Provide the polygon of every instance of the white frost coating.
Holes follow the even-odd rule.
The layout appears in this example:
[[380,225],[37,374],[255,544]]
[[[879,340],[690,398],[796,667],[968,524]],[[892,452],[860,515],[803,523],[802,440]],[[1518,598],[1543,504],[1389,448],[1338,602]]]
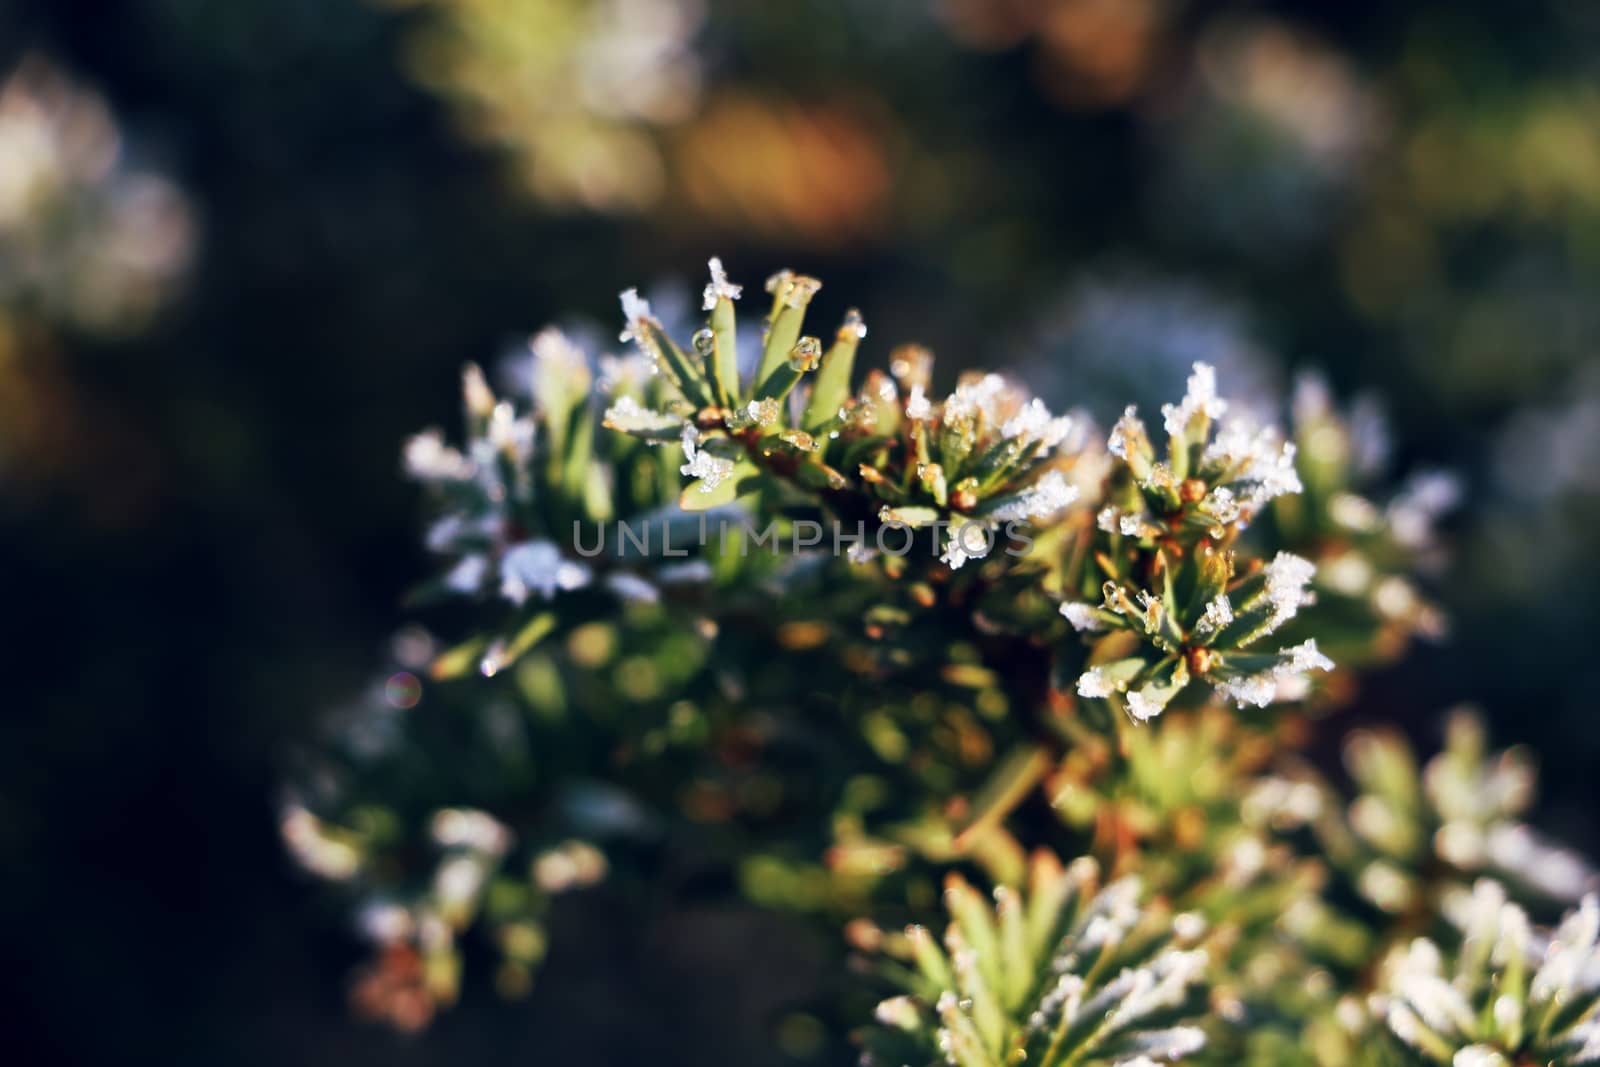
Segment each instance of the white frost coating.
[[720,297],[725,297],[731,300],[738,300],[744,287],[729,282],[719,257],[712,257],[708,262],[711,279],[703,292],[703,310],[709,311],[715,308]]
[[588,567],[577,562],[564,559],[554,543],[545,540],[515,544],[503,556],[500,563],[501,594],[518,605],[522,605],[533,592],[544,599],[552,599],[557,592],[580,588],[588,584],[591,574]]
[[1097,614],[1093,605],[1080,602],[1068,602],[1060,605],[1059,611],[1078,632],[1098,632],[1105,628],[1104,622]]
[[1278,662],[1271,667],[1254,675],[1222,681],[1215,686],[1217,693],[1241,706],[1250,705],[1265,707],[1279,698],[1282,687],[1303,682],[1311,670],[1331,671],[1334,666],[1332,661],[1319,652],[1314,639],[1309,639],[1299,645],[1280,650]]
[[626,433],[640,433],[652,431],[665,431],[679,426],[683,420],[677,416],[644,408],[631,396],[623,395],[604,412],[604,424],[611,428]]
[[1007,383],[1000,374],[990,373],[975,381],[962,383],[943,403],[943,416],[948,422],[965,417],[975,417],[981,414],[991,419],[995,418],[998,400],[1007,393]]
[[1110,696],[1114,690],[1114,686],[1110,678],[1105,675],[1100,667],[1094,667],[1082,674],[1077,682],[1077,694],[1083,697],[1093,699],[1102,699]]
[[1264,707],[1272,703],[1277,693],[1277,679],[1272,673],[1266,672],[1258,675],[1224,681],[1216,686],[1217,693],[1225,699],[1233,700],[1239,707],[1249,705]]
[[1158,697],[1149,695],[1150,688],[1127,692],[1126,701],[1128,712],[1137,720],[1143,722],[1155,717],[1164,710],[1165,702]]
[[1211,491],[1207,499],[1205,510],[1218,521],[1226,524],[1237,521],[1242,515],[1242,509],[1233,491],[1225,487],[1219,487]]
[[1483,1045],[1472,1045],[1457,1051],[1452,1059],[1452,1067],[1506,1067],[1506,1060],[1496,1051]]
[[1232,622],[1234,617],[1231,604],[1225,593],[1219,593],[1206,607],[1202,616],[1195,628],[1197,634],[1204,636],[1211,634],[1225,627]]
[[693,423],[685,423],[681,440],[686,463],[680,466],[680,474],[700,480],[700,493],[711,493],[735,470],[733,461],[712,455],[698,447],[699,434]]
[[1113,427],[1108,438],[1107,447],[1111,454],[1125,460],[1128,458],[1128,444],[1130,439],[1143,437],[1146,433],[1144,425],[1137,415],[1137,407],[1129,405]]
[[1265,567],[1265,594],[1274,611],[1265,631],[1269,633],[1295,616],[1300,607],[1307,606],[1315,601],[1308,588],[1315,574],[1315,565],[1307,559],[1287,552],[1280,552]]
[[1203,453],[1202,464],[1222,466],[1231,471],[1229,481],[1255,483],[1246,494],[1247,503],[1258,506],[1277,496],[1302,492],[1302,485],[1294,466],[1296,451],[1295,444],[1283,441],[1274,427],[1258,427],[1248,418],[1228,418],[1222,422],[1215,438]]
[[905,414],[907,418],[920,421],[926,421],[932,417],[932,407],[921,384],[914,384],[906,401],[905,408]]
[[637,288],[631,288],[619,294],[622,309],[626,325],[618,338],[622,343],[642,337],[642,325],[653,317],[649,302],[639,296]]
[[1176,437],[1181,436],[1189,422],[1197,415],[1202,415],[1209,419],[1219,419],[1227,410],[1227,403],[1217,396],[1215,369],[1211,365],[1203,362],[1195,362],[1193,366],[1193,371],[1187,381],[1187,393],[1179,405],[1166,404],[1162,409],[1165,427],[1169,435]]
[[991,532],[982,522],[951,523],[948,528],[946,545],[939,559],[953,570],[958,569],[968,560],[986,557],[993,546],[995,539]]
[[1033,398],[1020,411],[1005,422],[1002,427],[1002,432],[1005,436],[1019,438],[1025,444],[1037,441],[1047,449],[1056,448],[1073,431],[1074,419],[1069,415],[1053,416],[1039,398]]
[[993,522],[1000,523],[1049,517],[1078,499],[1079,490],[1068,483],[1060,471],[1049,471],[1037,483],[1020,494],[1017,499],[997,508],[986,517]]

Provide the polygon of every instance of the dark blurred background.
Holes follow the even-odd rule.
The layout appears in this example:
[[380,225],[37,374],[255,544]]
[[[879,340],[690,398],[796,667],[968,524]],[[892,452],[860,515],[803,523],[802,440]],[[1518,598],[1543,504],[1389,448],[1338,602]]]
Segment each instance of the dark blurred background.
[[[0,953],[10,1048],[28,1062],[353,1064],[565,1059],[553,1046],[593,1035],[592,1062],[623,1062],[605,983],[626,972],[664,1037],[761,1020],[815,964],[753,920],[730,932],[708,917],[701,944],[756,937],[774,981],[752,990],[729,959],[670,951],[683,929],[619,931],[606,944],[554,945],[564,979],[522,1006],[474,996],[419,1038],[351,1022],[343,1001],[356,936],[284,856],[273,820],[284,751],[365,680],[425,564],[414,535],[419,501],[396,474],[403,435],[454,418],[459,365],[495,359],[552,319],[614,325],[617,290],[695,284],[710,253],[748,284],[786,265],[823,277],[822,315],[863,308],[875,360],[902,339],[929,343],[946,366],[1008,365],[1055,403],[1098,410],[1176,395],[1192,358],[1217,362],[1226,387],[1269,392],[1315,366],[1344,394],[1372,391],[1390,411],[1396,461],[1455,468],[1469,487],[1452,570],[1437,591],[1455,619],[1453,639],[1373,678],[1358,714],[1406,723],[1431,750],[1440,709],[1468,697],[1484,705],[1499,741],[1536,744],[1545,769],[1544,824],[1594,852],[1600,658],[1592,654],[1600,481],[1600,8],[1580,0],[1200,4],[1178,0],[845,0],[824,4],[661,0],[156,0],[122,3],[0,3],[0,538],[10,574],[0,610],[12,680],[0,729]],[[731,1033],[727,1062],[765,1034]]]

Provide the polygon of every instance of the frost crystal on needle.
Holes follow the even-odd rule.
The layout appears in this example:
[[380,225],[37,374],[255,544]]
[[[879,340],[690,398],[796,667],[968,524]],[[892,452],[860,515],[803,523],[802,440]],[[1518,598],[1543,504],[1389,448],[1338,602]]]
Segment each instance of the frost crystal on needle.
[[1002,432],[1005,436],[1019,438],[1026,444],[1037,440],[1045,449],[1056,448],[1072,430],[1074,421],[1070,415],[1052,416],[1042,401],[1035,397],[1003,424]]
[[1105,628],[1104,623],[1096,613],[1093,605],[1080,602],[1067,602],[1060,606],[1060,612],[1078,632],[1098,632]]
[[1219,593],[1212,601],[1207,604],[1203,614],[1196,626],[1196,632],[1204,637],[1230,624],[1234,618],[1231,605],[1225,593]]
[[1077,681],[1077,691],[1080,696],[1092,699],[1102,699],[1110,696],[1114,690],[1114,684],[1103,672],[1101,668],[1095,667],[1083,673]]
[[1189,422],[1198,414],[1208,419],[1219,419],[1227,410],[1227,402],[1217,397],[1216,376],[1213,366],[1203,362],[1196,362],[1187,383],[1187,392],[1182,402],[1177,405],[1167,404],[1162,407],[1165,427],[1169,435],[1176,437],[1181,436]]
[[1144,437],[1146,432],[1143,422],[1138,418],[1136,407],[1130,405],[1125,409],[1124,413],[1113,427],[1107,442],[1108,451],[1113,455],[1123,459],[1128,459],[1128,450],[1129,442]]
[[1126,701],[1128,712],[1137,720],[1141,722],[1147,721],[1161,713],[1165,706],[1164,702],[1158,698],[1150,696],[1143,689],[1127,692]]
[[712,455],[698,447],[699,433],[691,422],[684,426],[681,440],[686,462],[680,466],[680,474],[700,480],[700,493],[711,493],[733,472],[734,463],[730,460]]
[[619,432],[634,433],[669,430],[678,426],[683,421],[677,416],[659,412],[642,407],[632,396],[623,395],[604,412],[604,425]]
[[711,279],[703,293],[703,310],[714,310],[720,297],[726,297],[731,300],[738,300],[744,287],[729,282],[719,257],[712,257],[708,263]]
[[1274,609],[1268,628],[1268,633],[1295,616],[1299,608],[1314,603],[1314,597],[1307,589],[1315,573],[1315,566],[1311,561],[1287,552],[1280,552],[1265,568],[1266,583],[1265,594]]
[[1248,418],[1229,418],[1224,421],[1215,438],[1204,450],[1203,463],[1221,465],[1232,472],[1226,480],[1255,483],[1246,494],[1249,503],[1259,505],[1277,496],[1300,493],[1303,487],[1294,466],[1296,448],[1293,443],[1283,441],[1274,427],[1258,427]]
[[1241,706],[1250,705],[1265,707],[1277,699],[1282,686],[1305,682],[1308,674],[1311,670],[1331,671],[1335,664],[1318,650],[1314,639],[1309,639],[1301,644],[1280,651],[1278,662],[1265,670],[1252,675],[1223,681],[1216,685],[1217,694]]
[[1038,483],[1021,493],[1015,500],[994,509],[988,517],[998,523],[1049,517],[1078,499],[1079,489],[1067,483],[1060,471],[1050,471],[1041,478]]
[[619,336],[619,340],[624,343],[642,337],[642,326],[653,316],[649,302],[639,296],[637,288],[631,288],[619,293],[622,310],[626,321],[626,326]]

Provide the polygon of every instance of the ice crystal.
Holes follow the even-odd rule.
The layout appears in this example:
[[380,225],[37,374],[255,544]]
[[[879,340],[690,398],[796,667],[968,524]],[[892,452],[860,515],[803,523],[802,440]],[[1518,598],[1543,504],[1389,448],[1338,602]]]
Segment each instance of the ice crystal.
[[1136,407],[1129,405],[1113,427],[1107,441],[1107,449],[1112,455],[1125,460],[1129,459],[1128,450],[1130,442],[1144,439],[1146,432],[1144,424],[1138,417]]
[[1058,471],[1049,471],[1033,486],[1023,491],[1018,498],[995,509],[987,516],[996,522],[1022,521],[1049,517],[1074,502],[1079,494],[1079,490],[1066,482],[1065,477]]
[[1115,690],[1115,685],[1100,667],[1094,667],[1084,672],[1079,678],[1077,684],[1077,691],[1080,696],[1091,699],[1102,699],[1110,696]]
[[636,288],[631,288],[619,294],[622,309],[626,325],[624,329],[619,335],[619,341],[626,342],[642,339],[644,325],[653,318],[649,301],[640,297]]
[[823,284],[819,280],[811,277],[796,274],[788,270],[782,270],[769,277],[765,284],[766,291],[774,294],[780,303],[792,309],[803,309]]
[[679,469],[682,475],[700,480],[700,493],[711,493],[734,471],[734,461],[713,455],[699,447],[699,434],[694,424],[684,424],[681,442],[686,461]]
[[1203,362],[1195,362],[1187,382],[1187,392],[1182,402],[1177,405],[1167,404],[1162,407],[1165,428],[1170,436],[1181,437],[1190,421],[1198,416],[1213,420],[1221,418],[1227,409],[1228,404],[1217,396],[1216,373],[1212,366]]
[[1251,675],[1223,680],[1215,686],[1219,695],[1241,706],[1251,705],[1264,707],[1276,701],[1283,686],[1302,683],[1311,670],[1330,671],[1335,666],[1327,657],[1319,652],[1314,639],[1309,639],[1301,644],[1280,651],[1278,662],[1265,670]]
[[1203,463],[1225,469],[1225,481],[1252,483],[1246,495],[1250,504],[1259,505],[1277,496],[1299,493],[1303,488],[1294,465],[1296,448],[1293,443],[1283,441],[1278,431],[1271,426],[1259,427],[1250,418],[1238,417],[1223,420],[1221,428],[1203,454]]
[[1231,604],[1225,593],[1220,593],[1207,604],[1200,620],[1195,628],[1197,633],[1204,636],[1214,633],[1231,623],[1234,617]]
[[604,422],[607,427],[626,433],[638,434],[669,431],[680,426],[684,420],[677,416],[648,409],[639,404],[632,396],[623,395],[604,412]]
[[1314,602],[1314,595],[1308,590],[1315,573],[1315,565],[1308,560],[1288,552],[1279,552],[1265,568],[1265,595],[1272,606],[1272,615],[1266,631],[1274,630],[1295,616],[1300,608]]
[[953,570],[961,568],[969,559],[985,558],[993,546],[995,537],[985,523],[956,521],[949,525],[945,547],[939,559]]
[[777,424],[781,414],[781,406],[778,401],[769,398],[753,400],[746,404],[735,408],[727,415],[726,423],[729,429],[768,428]]
[[1126,704],[1128,712],[1136,720],[1144,722],[1158,715],[1165,709],[1166,701],[1154,695],[1148,688],[1143,690],[1134,690],[1126,693]]
[[1078,632],[1097,632],[1105,629],[1105,625],[1093,605],[1080,602],[1070,602],[1060,605],[1060,612]]
[[729,282],[719,257],[712,257],[708,262],[710,280],[703,292],[703,310],[710,311],[715,309],[719,299],[725,297],[730,300],[737,300],[741,296],[743,287]]
[[1075,421],[1071,415],[1053,416],[1039,398],[1033,398],[1003,424],[1002,432],[1005,436],[1016,438],[1025,444],[1037,441],[1046,449],[1056,449],[1073,430]]
[[944,402],[942,414],[944,419],[948,422],[966,418],[975,418],[981,415],[994,420],[998,413],[998,403],[1009,387],[1004,378],[998,374],[988,373],[974,381],[962,382]]

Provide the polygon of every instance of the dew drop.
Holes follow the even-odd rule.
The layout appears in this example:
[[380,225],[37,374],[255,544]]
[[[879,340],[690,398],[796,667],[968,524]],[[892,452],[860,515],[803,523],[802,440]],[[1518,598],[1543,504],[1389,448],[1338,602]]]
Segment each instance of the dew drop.
[[714,334],[708,326],[696,332],[691,340],[695,349],[702,357],[710,357],[713,353],[715,345]]
[[820,340],[813,336],[805,336],[800,338],[789,354],[788,362],[791,369],[803,372],[815,369],[821,359],[822,347]]

